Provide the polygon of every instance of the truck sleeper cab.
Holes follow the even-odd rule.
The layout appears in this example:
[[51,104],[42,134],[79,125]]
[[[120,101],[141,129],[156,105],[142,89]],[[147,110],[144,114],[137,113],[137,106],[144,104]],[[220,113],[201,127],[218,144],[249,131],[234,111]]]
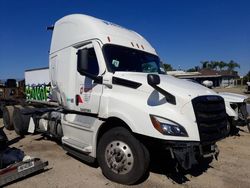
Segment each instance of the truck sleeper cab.
[[154,49],[142,36],[135,32],[109,22],[85,15],[74,14],[64,17],[56,22],[54,27],[50,51],[50,73],[52,93],[52,97],[61,107],[55,116],[59,117],[63,132],[62,140],[63,146],[67,151],[90,162],[97,158],[103,173],[107,178],[122,184],[133,184],[137,182],[147,173],[150,160],[150,145],[157,145],[171,153],[172,157],[176,159],[184,169],[189,169],[195,164],[199,158],[217,155],[218,151],[215,142],[223,138],[226,132],[226,114],[223,98],[212,91],[196,84],[180,80],[165,74],[161,67],[160,59]]

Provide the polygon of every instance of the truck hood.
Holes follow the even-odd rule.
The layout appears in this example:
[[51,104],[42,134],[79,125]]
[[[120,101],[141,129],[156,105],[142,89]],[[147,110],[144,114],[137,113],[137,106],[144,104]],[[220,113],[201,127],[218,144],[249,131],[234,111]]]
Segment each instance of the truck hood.
[[[159,85],[158,86],[160,87],[171,94],[175,96],[178,96],[182,98],[194,98],[201,95],[218,95],[217,93],[212,90],[205,87],[199,84],[198,84],[188,81],[176,78],[172,76],[168,75],[159,75],[161,80]],[[137,89],[144,92],[151,93],[153,89],[152,87],[148,85],[147,80],[147,75],[149,74],[144,73],[124,72],[116,72],[113,76],[132,81],[137,82],[143,84]]]
[[238,94],[227,92],[219,92],[218,94],[223,97],[225,101],[229,102],[240,103],[244,102],[244,100],[248,98],[248,97],[244,95]]

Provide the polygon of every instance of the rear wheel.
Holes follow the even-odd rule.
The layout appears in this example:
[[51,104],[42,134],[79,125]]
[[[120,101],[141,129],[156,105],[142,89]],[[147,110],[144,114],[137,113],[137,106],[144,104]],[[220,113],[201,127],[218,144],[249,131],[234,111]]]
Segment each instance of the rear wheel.
[[13,118],[14,106],[5,106],[3,109],[3,119],[4,127],[8,130],[12,130],[14,129],[13,122]]
[[104,175],[109,179],[116,182],[129,185],[134,184],[144,177],[144,176],[148,170],[149,162],[150,160],[149,153],[146,147],[140,142],[126,129],[122,127],[115,127],[106,132],[100,139],[97,150],[97,158],[100,166]]
[[22,111],[25,107],[18,105],[16,107],[15,105],[13,117],[13,122],[15,131],[18,135],[23,136],[26,134],[27,134],[29,125],[30,115],[26,115],[22,114],[21,109]]

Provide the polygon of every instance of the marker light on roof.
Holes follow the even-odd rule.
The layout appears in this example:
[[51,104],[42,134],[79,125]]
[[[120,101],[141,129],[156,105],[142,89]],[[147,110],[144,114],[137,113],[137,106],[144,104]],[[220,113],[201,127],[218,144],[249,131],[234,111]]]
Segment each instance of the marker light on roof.
[[136,44],[138,48],[140,47],[138,46],[140,45]]
[[142,49],[144,49],[144,47],[145,46],[141,45]]
[[111,43],[111,40],[109,36],[107,38],[109,43],[110,41]]
[[132,43],[131,41],[131,45],[134,47],[133,41]]

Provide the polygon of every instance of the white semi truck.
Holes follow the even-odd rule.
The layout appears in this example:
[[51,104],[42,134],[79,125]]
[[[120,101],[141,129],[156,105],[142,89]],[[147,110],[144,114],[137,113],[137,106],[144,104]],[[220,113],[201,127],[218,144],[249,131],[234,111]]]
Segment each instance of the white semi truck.
[[[41,83],[32,84],[32,79],[25,77],[28,84],[28,101],[16,110],[14,114],[14,125],[20,133],[39,131],[44,131],[60,139],[65,150],[89,162],[98,161],[104,175],[113,181],[124,184],[133,184],[140,180],[148,171],[152,146],[158,149],[160,156],[160,151],[169,152],[182,168],[187,169],[198,163],[199,159],[205,157],[218,156],[218,150],[215,143],[224,137],[227,131],[227,123],[225,107],[223,98],[209,89],[190,82],[181,80],[165,74],[162,70],[160,60],[155,50],[142,36],[135,32],[109,22],[85,15],[76,14],[63,17],[54,24],[49,59],[50,86],[41,81]],[[50,91],[41,89],[41,86],[51,87]],[[43,94],[36,93],[36,84]]]
[[[228,135],[233,135],[238,134],[238,130],[235,128],[238,126],[247,126],[247,127],[250,133],[250,119],[249,114],[247,108],[247,104],[248,96],[239,94],[227,92],[218,92],[219,95],[223,98],[225,102],[225,106],[227,115],[227,129]],[[192,79],[183,79],[197,84],[201,84],[200,83]]]
[[235,127],[238,126],[247,126],[247,127],[250,133],[250,122],[249,115],[247,109],[247,103],[248,97],[244,95],[234,93],[224,92],[219,92],[218,94],[223,97],[223,98],[225,102],[226,110],[228,118],[229,130],[228,132],[234,134]]

